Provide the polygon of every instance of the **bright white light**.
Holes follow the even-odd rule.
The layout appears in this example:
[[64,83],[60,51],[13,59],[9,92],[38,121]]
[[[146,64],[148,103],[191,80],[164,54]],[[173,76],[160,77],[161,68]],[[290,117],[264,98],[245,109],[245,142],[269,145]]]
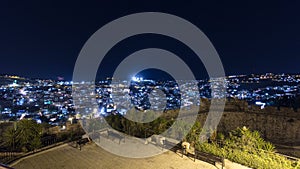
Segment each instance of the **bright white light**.
[[25,95],[28,93],[24,90],[26,89],[20,89],[19,92],[20,94]]
[[132,77],[132,81],[138,81],[138,78],[134,76]]
[[264,103],[260,101],[256,101],[255,104],[262,107],[260,108],[263,109],[264,109],[266,104],[267,103]]
[[27,114],[23,113],[20,118],[21,121],[26,115]]
[[104,108],[103,106],[100,110],[100,114],[105,115],[106,113]]
[[143,78],[141,77],[137,77],[133,76],[131,79],[133,80],[131,81],[143,81]]
[[57,119],[55,118],[51,118],[50,121],[53,122]]

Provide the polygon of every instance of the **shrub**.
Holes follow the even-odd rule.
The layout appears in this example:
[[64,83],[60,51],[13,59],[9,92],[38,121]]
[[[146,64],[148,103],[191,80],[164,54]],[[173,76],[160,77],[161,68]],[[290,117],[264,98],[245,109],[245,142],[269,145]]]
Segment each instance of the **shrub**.
[[[261,169],[272,169],[276,168],[281,169],[300,169],[300,161],[292,161],[281,155],[274,152],[275,146],[271,143],[263,140],[263,139],[258,131],[254,131],[252,132],[245,127],[239,128],[230,132],[228,137],[225,138],[224,145],[221,147],[217,144],[215,142],[211,143],[206,142],[202,143],[196,143],[195,148],[200,151],[212,154],[218,156],[226,158],[232,161],[252,168]],[[222,136],[218,137],[222,139]]]

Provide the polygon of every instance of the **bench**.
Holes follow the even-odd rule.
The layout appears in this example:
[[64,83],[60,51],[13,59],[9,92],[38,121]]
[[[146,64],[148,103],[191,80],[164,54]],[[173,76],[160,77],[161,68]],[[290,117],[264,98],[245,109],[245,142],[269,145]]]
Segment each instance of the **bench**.
[[79,139],[77,142],[77,144],[82,145],[83,145],[89,142],[89,139],[87,138],[82,138],[83,139]]
[[217,156],[203,152],[196,150],[195,149],[191,147],[188,149],[184,149],[184,148],[181,144],[183,143],[178,143],[178,144],[171,142],[166,139],[164,142],[164,146],[168,149],[173,150],[171,151],[178,152],[176,151],[180,150],[182,155],[182,158],[184,154],[189,157],[192,157],[194,160],[195,161],[196,159],[207,162],[211,164],[216,165],[216,163],[221,163],[223,169],[225,165],[224,160],[224,158],[222,157]]
[[125,143],[125,137],[117,133],[111,131],[107,131],[108,133],[108,140],[111,135],[112,139],[116,138],[119,139],[119,145],[122,139]]
[[87,138],[81,138],[83,139],[78,139],[80,140],[76,141],[76,147],[78,147],[78,144],[81,151],[81,146],[84,145],[89,142],[89,139]]
[[183,158],[183,146],[182,148],[181,143],[175,144],[177,143],[171,142],[166,139],[165,141],[164,139],[164,147],[167,149],[171,150],[176,153],[179,149]]
[[187,156],[190,156],[194,158],[194,162],[195,160],[196,159],[207,162],[211,164],[216,165],[216,163],[221,163],[223,169],[224,165],[225,167],[224,158],[222,157],[216,156],[214,155],[199,151],[194,149],[189,149],[191,150],[187,150]]

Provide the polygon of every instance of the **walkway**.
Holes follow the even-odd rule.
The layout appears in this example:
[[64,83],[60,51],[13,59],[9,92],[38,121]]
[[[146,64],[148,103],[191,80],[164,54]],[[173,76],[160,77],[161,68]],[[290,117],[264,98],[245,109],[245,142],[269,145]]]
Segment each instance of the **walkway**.
[[93,143],[88,143],[87,145],[83,146],[82,150],[77,149],[67,144],[65,144],[49,150],[29,156],[12,164],[11,166],[17,169],[28,169],[26,168],[35,169],[51,169],[55,168],[70,169],[80,169],[84,168],[95,169],[117,169],[115,168],[124,169],[182,169],[197,169],[195,168],[204,169],[216,169],[216,167],[212,165],[205,162],[199,161],[193,162],[193,160],[185,156],[181,159],[181,155],[168,151],[162,154],[152,157],[140,159],[136,159],[128,158],[117,156],[106,151],[99,147]]

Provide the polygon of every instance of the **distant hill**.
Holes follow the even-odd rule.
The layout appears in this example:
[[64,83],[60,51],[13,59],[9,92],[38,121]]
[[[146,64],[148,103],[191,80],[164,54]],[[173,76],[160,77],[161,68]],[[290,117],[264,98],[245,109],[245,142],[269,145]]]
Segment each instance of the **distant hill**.
[[30,82],[31,83],[35,82],[36,81],[31,79],[15,76],[0,76],[0,86],[5,85],[11,84],[16,80],[18,85],[19,84]]

